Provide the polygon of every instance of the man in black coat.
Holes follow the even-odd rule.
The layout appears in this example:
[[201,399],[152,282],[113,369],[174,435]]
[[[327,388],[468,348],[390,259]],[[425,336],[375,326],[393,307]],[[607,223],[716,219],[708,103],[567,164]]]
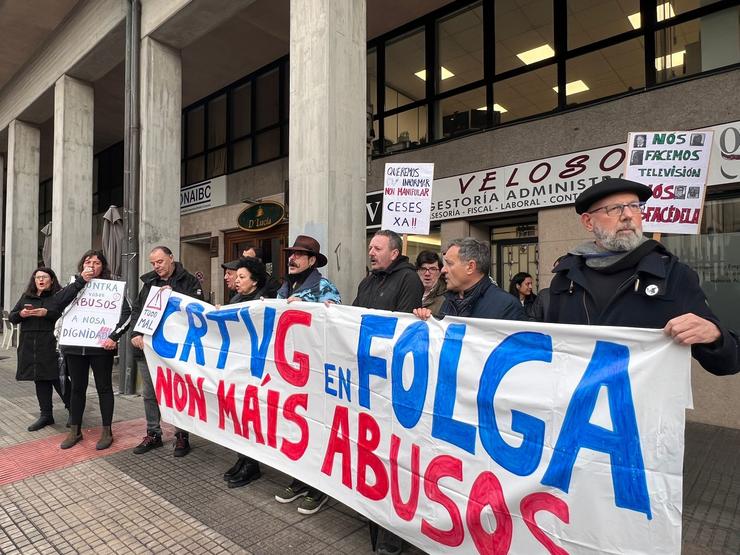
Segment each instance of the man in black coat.
[[678,343],[691,346],[692,356],[709,372],[719,375],[738,374],[740,357],[738,337],[733,330],[723,327],[708,305],[696,273],[657,242],[643,238],[641,208],[652,195],[651,189],[645,185],[624,179],[607,179],[582,192],[576,200],[575,207],[585,228],[594,235],[594,239],[578,246],[556,263],[550,289],[550,301],[546,321],[556,323],[661,328]]
[[[171,250],[165,246],[156,246],[151,251],[149,257],[153,270],[139,277],[143,284],[132,310],[130,321],[135,324],[138,320],[152,286],[163,287],[170,287],[173,291],[199,299],[203,298],[200,281],[183,267],[181,263],[175,261]],[[139,372],[142,382],[144,405],[147,424],[147,433],[143,440],[134,450],[134,454],[142,454],[162,445],[159,407],[157,403],[154,387],[148,368],[141,356],[144,343],[142,334],[138,332],[132,332],[131,343],[137,349],[135,353],[139,359]],[[179,457],[187,455],[190,450],[189,435],[185,430],[176,429],[174,456]]]

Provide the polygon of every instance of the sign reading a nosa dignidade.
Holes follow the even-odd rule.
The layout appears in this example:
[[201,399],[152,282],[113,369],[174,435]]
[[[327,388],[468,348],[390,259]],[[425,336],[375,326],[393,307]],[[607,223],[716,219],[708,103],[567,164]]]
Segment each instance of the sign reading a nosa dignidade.
[[66,313],[62,323],[59,340],[60,345],[68,345],[92,347],[100,347],[114,329],[119,320],[123,303],[126,282],[121,281],[98,279],[92,279],[73,302],[70,308]]
[[655,330],[451,318],[423,321],[409,315],[341,306],[271,300],[216,307],[173,292],[156,333],[145,338],[145,351],[163,420],[249,456],[316,487],[430,553],[680,553],[684,414],[690,398],[690,352]]
[[385,165],[382,220],[382,229],[392,230],[400,234],[416,234],[429,235],[434,163],[388,163]]

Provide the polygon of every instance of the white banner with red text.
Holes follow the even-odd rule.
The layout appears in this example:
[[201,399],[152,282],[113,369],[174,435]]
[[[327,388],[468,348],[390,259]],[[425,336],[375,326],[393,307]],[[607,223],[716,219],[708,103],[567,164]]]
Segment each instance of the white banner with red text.
[[690,349],[676,345],[657,330],[578,326],[456,318],[422,321],[411,315],[344,306],[271,300],[216,307],[173,292],[156,333],[145,337],[145,353],[164,420],[303,480],[430,553],[680,553],[681,544],[682,476],[685,408],[690,404]]

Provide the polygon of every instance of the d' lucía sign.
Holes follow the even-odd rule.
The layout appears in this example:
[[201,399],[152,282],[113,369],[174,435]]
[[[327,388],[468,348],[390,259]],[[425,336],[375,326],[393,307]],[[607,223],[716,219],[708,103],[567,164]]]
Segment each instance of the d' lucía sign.
[[629,133],[625,177],[650,186],[654,196],[648,200],[643,217],[643,232],[664,232],[684,234],[698,234],[706,187],[713,131],[667,131],[655,132],[644,131]]
[[402,234],[411,234],[428,235],[430,225],[430,212],[434,167],[433,163],[389,163],[385,164],[382,218],[382,228]]
[[240,228],[246,231],[256,232],[266,230],[275,226],[282,222],[285,217],[285,209],[282,204],[274,201],[266,201],[254,204],[244,209],[240,214],[238,218],[238,224]]

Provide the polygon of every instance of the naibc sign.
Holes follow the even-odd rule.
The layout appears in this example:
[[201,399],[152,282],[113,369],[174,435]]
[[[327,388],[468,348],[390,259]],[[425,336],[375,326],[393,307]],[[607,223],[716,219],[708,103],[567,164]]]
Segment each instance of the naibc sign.
[[173,292],[156,331],[145,339],[145,352],[163,419],[251,457],[315,486],[429,553],[680,553],[684,412],[690,400],[690,350],[673,343],[662,331],[449,318],[424,322],[410,315],[324,304],[257,301],[218,308]]
[[180,209],[182,215],[223,205],[226,203],[226,176],[220,176],[202,182],[186,186],[181,188],[181,202]]

